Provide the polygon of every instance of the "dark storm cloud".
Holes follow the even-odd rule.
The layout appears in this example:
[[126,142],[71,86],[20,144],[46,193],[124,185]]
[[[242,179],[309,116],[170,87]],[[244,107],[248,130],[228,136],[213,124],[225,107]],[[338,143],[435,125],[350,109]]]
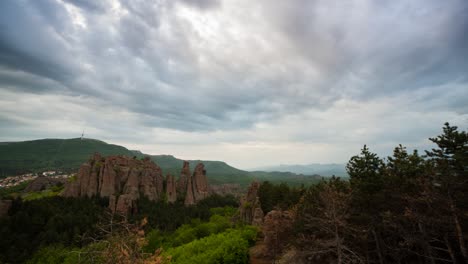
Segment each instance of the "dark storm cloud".
[[220,6],[220,1],[218,0],[181,0],[181,2],[183,2],[188,5],[193,6],[202,10],[207,9],[215,8]]
[[105,1],[85,0],[64,0],[64,1],[74,5],[87,11],[94,12],[100,12],[104,11],[106,7],[105,2]]
[[[9,0],[0,2],[0,7],[2,14],[0,17],[0,65],[14,71],[21,71],[60,82],[65,83],[75,75],[77,70],[68,56],[66,47],[62,37],[57,30],[61,25],[62,19],[67,18],[64,16],[55,16],[62,11],[59,5],[54,4],[50,1],[41,1],[42,5],[35,4],[30,6],[28,2],[24,1],[14,1]],[[31,90],[35,90],[34,86],[30,86]],[[36,5],[42,8],[35,8]]]
[[[311,63],[317,63],[327,76],[324,87],[335,89],[340,93],[359,98],[387,95],[403,90],[411,90],[458,80],[465,84],[468,70],[468,61],[462,58],[468,53],[468,1],[452,0],[454,1],[393,1],[385,4],[379,1],[348,1],[343,3],[326,1],[289,1],[276,5],[265,6],[266,13],[273,14],[270,18],[289,38],[298,52],[309,59]],[[348,92],[345,85],[353,85],[353,79],[361,80],[365,83],[355,83],[361,87],[356,91]]]
[[[419,107],[441,109],[466,114],[468,71],[468,15],[468,2],[462,0],[436,1],[394,1],[383,4],[379,1],[349,1],[342,3],[327,1],[284,1],[273,4],[269,1],[259,1],[254,4],[248,1],[233,2],[208,0],[190,1],[134,1],[130,0],[110,1],[67,0],[21,1],[6,0],[0,3],[0,90],[62,94],[92,98],[104,105],[111,105],[137,115],[142,126],[189,131],[233,130],[250,128],[259,123],[269,123],[289,115],[310,110],[323,111],[334,106],[339,100],[354,100],[364,102],[390,96],[414,95],[421,96],[414,104]],[[445,92],[443,102],[439,93]]]

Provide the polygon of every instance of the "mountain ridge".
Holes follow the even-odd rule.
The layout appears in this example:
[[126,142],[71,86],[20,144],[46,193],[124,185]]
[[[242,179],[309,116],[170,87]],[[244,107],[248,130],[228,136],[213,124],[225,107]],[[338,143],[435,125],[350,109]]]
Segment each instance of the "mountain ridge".
[[[80,138],[73,138],[69,139],[43,139],[15,142],[3,142],[0,145],[0,177],[28,172],[34,172],[54,169],[55,170],[77,170],[81,164],[87,161],[94,153],[99,152],[102,156],[117,155],[121,155],[139,158],[148,156],[163,170],[164,174],[180,175],[180,170],[183,160],[169,154],[151,155],[146,154],[138,150],[130,150],[122,146],[107,143],[98,139]],[[246,186],[253,180],[279,182],[284,181],[295,185],[308,184],[319,180],[321,176],[313,175],[300,175],[289,172],[283,172],[279,173],[273,172],[253,172],[235,168],[223,161],[212,161],[195,159],[197,160],[187,160],[191,168],[195,168],[196,164],[203,163],[208,173],[208,178],[211,184],[236,183]]]
[[317,174],[329,177],[333,175],[343,177],[348,177],[345,167],[347,166],[345,164],[335,163],[310,163],[308,164],[282,164],[275,166],[266,166],[255,168],[248,171],[255,171],[280,172],[290,172],[298,174],[305,174],[310,175]]

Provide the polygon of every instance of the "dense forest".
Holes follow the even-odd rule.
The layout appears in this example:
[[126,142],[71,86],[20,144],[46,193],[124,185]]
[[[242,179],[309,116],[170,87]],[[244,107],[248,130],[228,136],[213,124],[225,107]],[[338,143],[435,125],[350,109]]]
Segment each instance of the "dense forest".
[[[421,156],[417,151],[409,152],[405,147],[400,145],[395,148],[392,156],[382,160],[365,145],[360,154],[352,157],[347,165],[347,170],[350,176],[350,181],[334,177],[312,186],[305,191],[300,189],[290,189],[285,186],[273,187],[268,183],[260,188],[260,195],[265,211],[275,208],[281,210],[289,206],[289,211],[295,215],[295,220],[291,227],[292,232],[279,243],[268,246],[276,251],[291,252],[294,248],[295,256],[292,261],[298,263],[468,263],[467,243],[468,217],[468,133],[446,123],[443,129],[443,134],[430,139],[436,146]],[[297,193],[305,192],[299,199]]]
[[[106,200],[97,197],[83,199],[41,196],[25,199],[16,195],[8,217],[0,219],[0,263],[248,263],[258,243],[263,245],[263,257],[270,262],[285,263],[468,263],[467,241],[468,219],[468,133],[446,123],[441,135],[430,139],[435,147],[421,155],[416,151],[409,152],[403,145],[396,146],[391,157],[381,158],[365,145],[359,154],[352,157],[346,166],[350,179],[332,177],[311,186],[294,186],[263,181],[258,190],[258,198],[265,216],[263,225],[259,228],[236,222],[239,204],[236,197],[212,195],[194,206],[185,206],[181,200],[171,204],[161,201],[156,203],[145,199],[138,200],[138,212],[128,217],[108,212]],[[4,192],[3,197],[11,197],[8,193]]]

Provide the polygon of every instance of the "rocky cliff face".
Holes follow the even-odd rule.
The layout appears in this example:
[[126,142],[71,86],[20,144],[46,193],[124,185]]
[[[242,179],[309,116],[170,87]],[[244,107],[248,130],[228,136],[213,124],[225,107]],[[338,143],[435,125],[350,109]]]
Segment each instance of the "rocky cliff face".
[[176,183],[174,176],[168,174],[166,177],[166,194],[167,200],[169,203],[173,203],[177,200],[177,196]]
[[187,190],[187,186],[188,178],[191,176],[190,165],[188,161],[184,161],[182,170],[181,171],[180,178],[178,179],[176,188],[177,192],[178,193],[182,194],[186,192]]
[[153,201],[160,199],[163,193],[163,178],[161,169],[148,158],[140,160],[122,156],[111,156],[105,158],[96,153],[89,161],[81,166],[76,181],[66,185],[65,189],[62,195],[68,197],[91,197],[97,195],[110,198],[109,207],[113,210],[126,213],[135,209],[135,201],[142,195]]
[[193,186],[195,201],[197,202],[208,197],[209,193],[208,183],[206,175],[206,171],[204,168],[204,164],[200,163],[195,167],[195,169],[193,175]]
[[295,213],[291,211],[272,210],[265,216],[264,221],[262,228],[264,239],[264,243],[266,246],[267,250],[266,252],[270,254],[277,254],[281,252],[287,245],[290,240],[293,228],[295,217]]
[[[186,192],[186,205],[191,205],[207,197],[209,189],[203,164],[198,164],[192,177],[190,174],[189,163],[185,161],[183,166],[180,179],[176,182],[175,178],[169,174],[166,178],[166,184],[165,189],[161,168],[154,163],[148,158],[141,160],[131,158],[123,156],[115,156],[103,157],[96,153],[89,161],[81,166],[76,181],[67,184],[62,195],[66,197],[91,197],[96,196],[105,197],[109,197],[109,209],[123,213],[131,213],[136,211],[136,200],[143,196],[152,201],[156,201],[162,198],[165,193],[168,202],[176,202],[178,193],[182,194]],[[178,190],[182,188],[183,192]]]
[[199,201],[204,199],[209,196],[209,188],[206,175],[206,171],[203,164],[199,163],[196,167],[194,171],[193,176],[188,176],[187,181],[185,199],[185,205],[191,205],[195,204]]
[[249,188],[247,194],[240,199],[240,206],[239,210],[240,216],[241,221],[248,224],[260,226],[263,222],[263,218],[264,214],[262,210],[258,195],[258,191],[261,184],[257,182],[253,182]]

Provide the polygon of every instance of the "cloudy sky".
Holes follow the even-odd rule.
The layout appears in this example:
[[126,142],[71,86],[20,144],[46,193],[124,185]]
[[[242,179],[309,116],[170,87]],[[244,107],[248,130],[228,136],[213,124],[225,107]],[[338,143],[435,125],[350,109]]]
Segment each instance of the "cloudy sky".
[[427,138],[439,134],[443,123],[447,121],[466,130],[468,126],[468,0],[394,0],[390,1],[352,0],[347,1],[309,0],[274,1],[268,0],[134,0],[1,0],[0,5],[0,141],[13,141],[43,138],[64,138],[79,137],[84,128],[86,137],[95,138],[152,154],[172,154],[180,158],[222,160],[243,169],[265,165],[346,162],[367,143],[374,152],[387,156],[399,142],[411,148],[426,149],[431,146]]

